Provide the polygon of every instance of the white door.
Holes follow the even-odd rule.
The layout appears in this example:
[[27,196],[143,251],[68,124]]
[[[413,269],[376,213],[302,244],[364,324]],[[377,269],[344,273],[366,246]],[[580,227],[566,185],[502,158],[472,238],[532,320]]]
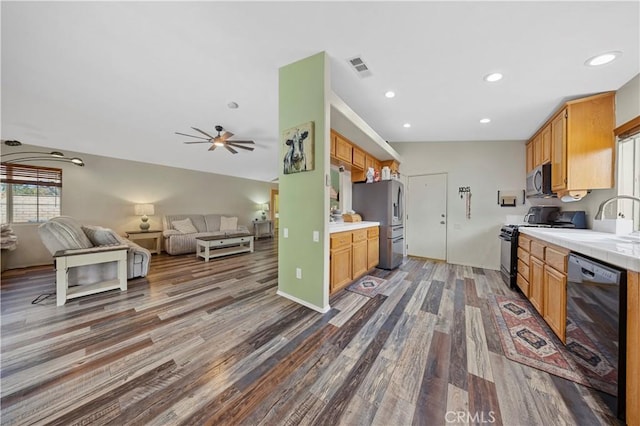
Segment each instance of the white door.
[[407,194],[407,215],[406,230],[408,249],[408,255],[442,260],[446,260],[446,253],[447,205],[446,201],[447,187],[447,173],[429,175],[409,176]]

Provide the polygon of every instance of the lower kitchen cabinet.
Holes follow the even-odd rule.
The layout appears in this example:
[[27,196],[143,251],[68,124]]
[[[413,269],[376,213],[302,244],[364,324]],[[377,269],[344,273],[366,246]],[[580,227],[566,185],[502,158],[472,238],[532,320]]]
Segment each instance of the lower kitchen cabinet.
[[530,274],[529,299],[532,304],[541,315],[543,315],[544,293],[544,262],[535,257],[531,256],[529,266]]
[[357,230],[352,232],[352,278],[358,277],[363,274],[368,270],[367,265],[367,230],[365,229]]
[[367,229],[367,252],[368,256],[367,263],[367,270],[371,269],[379,264],[379,227],[373,227]]
[[567,276],[546,265],[544,267],[544,313],[543,317],[552,330],[556,333],[560,340],[564,343],[566,338],[566,322],[567,316],[566,312],[567,304]]
[[353,231],[334,233],[330,234],[330,293],[332,294],[340,290],[363,275],[369,270],[377,265],[379,261],[379,244],[378,240],[379,228],[375,227],[365,228]]

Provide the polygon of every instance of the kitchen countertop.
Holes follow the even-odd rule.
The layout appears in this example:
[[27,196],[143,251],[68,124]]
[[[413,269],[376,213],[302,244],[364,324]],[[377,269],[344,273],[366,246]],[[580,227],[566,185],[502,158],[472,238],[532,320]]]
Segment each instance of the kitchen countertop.
[[380,224],[379,222],[369,221],[363,221],[361,222],[330,222],[329,227],[329,232],[332,233],[351,231],[364,228],[379,226]]
[[636,236],[611,234],[584,229],[537,228],[520,227],[519,232],[545,241],[570,250],[631,271],[640,272],[640,238]]

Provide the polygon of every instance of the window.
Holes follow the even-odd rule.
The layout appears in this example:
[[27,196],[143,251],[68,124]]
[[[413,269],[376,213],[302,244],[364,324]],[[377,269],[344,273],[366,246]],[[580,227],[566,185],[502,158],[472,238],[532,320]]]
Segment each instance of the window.
[[2,163],[0,170],[1,191],[0,204],[0,223],[34,223],[43,222],[53,217],[60,215],[61,211],[62,169]]
[[[619,161],[618,170],[618,195],[627,195],[640,197],[640,133],[619,141],[618,157]],[[619,216],[634,220],[634,231],[640,230],[640,203],[630,200],[618,200]]]

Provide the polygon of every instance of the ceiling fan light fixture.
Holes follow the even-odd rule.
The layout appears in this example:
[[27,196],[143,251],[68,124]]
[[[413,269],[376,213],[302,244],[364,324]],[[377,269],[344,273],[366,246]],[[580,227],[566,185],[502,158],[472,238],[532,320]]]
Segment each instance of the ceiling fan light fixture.
[[219,147],[220,147],[224,146],[224,142],[220,141],[214,141],[213,144]]
[[502,79],[503,78],[503,74],[496,72],[495,73],[491,73],[485,76],[484,79],[487,82],[496,82]]

